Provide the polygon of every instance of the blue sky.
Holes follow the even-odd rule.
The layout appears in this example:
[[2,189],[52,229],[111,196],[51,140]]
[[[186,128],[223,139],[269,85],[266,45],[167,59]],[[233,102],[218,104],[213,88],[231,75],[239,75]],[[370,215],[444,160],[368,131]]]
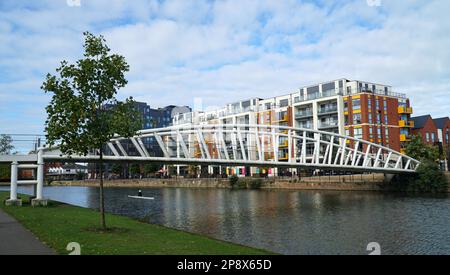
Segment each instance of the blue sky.
[[171,1],[133,0],[78,0],[57,0],[29,1],[0,0],[0,133],[42,133],[46,116],[44,109],[50,98],[39,89],[47,72],[53,72],[62,59],[73,61],[82,56],[82,32],[87,30],[104,35],[113,51],[125,56],[131,67],[128,86],[119,92],[119,99],[130,95],[155,107],[171,104],[194,105],[194,98],[201,98],[205,106],[221,106],[225,103],[252,97],[268,97],[292,92],[301,86],[343,77],[393,85],[395,91],[405,93],[410,97],[417,115],[430,113],[434,116],[448,116],[450,108],[450,38],[449,1],[435,0],[351,0],[347,1],[241,0],[218,1],[186,0]]

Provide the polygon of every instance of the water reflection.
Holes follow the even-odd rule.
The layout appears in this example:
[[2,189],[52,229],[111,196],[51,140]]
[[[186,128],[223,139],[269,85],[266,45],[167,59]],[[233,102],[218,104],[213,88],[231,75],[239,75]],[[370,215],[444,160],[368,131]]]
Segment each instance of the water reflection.
[[[199,189],[177,189],[173,188],[143,189],[144,196],[154,196],[154,201],[130,199],[126,195],[136,195],[138,189],[132,188],[105,189],[106,207],[107,212],[124,215],[175,228],[208,235],[216,238],[261,248],[285,254],[367,254],[366,247],[369,242],[380,242],[383,254],[450,254],[450,223],[448,217],[450,210],[450,200],[449,196],[433,197],[418,197],[402,195],[364,192],[266,191]],[[84,207],[98,208],[98,189],[87,187],[47,187],[44,194],[52,199]],[[22,192],[31,193],[31,189],[21,188]]]

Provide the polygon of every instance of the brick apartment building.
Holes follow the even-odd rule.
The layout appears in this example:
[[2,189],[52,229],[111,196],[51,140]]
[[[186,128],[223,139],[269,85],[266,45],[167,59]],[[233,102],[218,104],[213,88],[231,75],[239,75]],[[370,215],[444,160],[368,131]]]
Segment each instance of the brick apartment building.
[[422,116],[414,117],[412,119],[414,122],[414,126],[412,130],[412,134],[415,136],[421,135],[423,143],[431,145],[435,145],[438,141],[437,136],[438,138],[438,131],[436,125],[431,116],[432,115],[426,115]]
[[[404,94],[393,92],[391,86],[363,81],[343,79],[339,79],[300,88],[292,93],[264,99],[260,98],[254,98],[229,104],[220,109],[211,111],[186,113],[174,117],[173,125],[206,124],[253,124],[286,126],[331,132],[366,140],[402,152],[407,144],[411,139],[411,130],[415,123],[411,119],[412,110],[409,99]],[[279,147],[274,151],[271,139],[263,137],[261,143],[265,150],[265,159],[273,159],[276,154],[279,161],[288,160],[288,147],[285,140],[278,140]],[[279,175],[277,168],[271,168],[263,169],[247,167],[226,167],[226,171],[231,171],[231,174],[246,175],[258,174]],[[313,155],[313,145],[307,145],[307,158]],[[224,167],[209,167],[208,171],[223,171]]]
[[422,141],[426,144],[438,146],[441,154],[445,156],[445,158],[443,161],[442,166],[446,171],[450,170],[450,162],[448,161],[450,158],[450,119],[447,117],[445,117],[434,119],[429,115],[422,116],[414,117],[411,119],[414,121],[415,125],[412,130],[412,134],[416,136],[420,135],[422,137]]

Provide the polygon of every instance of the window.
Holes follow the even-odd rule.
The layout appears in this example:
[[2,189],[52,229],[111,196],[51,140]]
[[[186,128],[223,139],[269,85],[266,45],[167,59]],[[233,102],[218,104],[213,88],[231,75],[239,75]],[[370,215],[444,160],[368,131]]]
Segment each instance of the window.
[[360,99],[353,99],[352,102],[352,106],[353,110],[361,109]]
[[289,105],[289,100],[288,99],[284,99],[282,100],[281,100],[279,104],[280,104],[280,107],[285,107]]
[[435,137],[436,139],[435,134],[436,133],[432,133],[431,138],[431,139],[433,143],[436,141]]
[[368,98],[368,106],[369,112],[372,108],[372,99],[370,98]]
[[378,113],[377,116],[377,124],[381,124],[381,114]]
[[385,138],[388,143],[389,137],[389,129],[387,128],[385,128]]
[[350,131],[351,130],[347,129],[345,131],[346,136],[350,136]]
[[384,103],[384,109],[386,113],[387,111],[387,102],[385,99],[384,101],[383,105]]
[[382,138],[382,129],[381,128],[377,128],[377,134],[378,138]]
[[384,117],[384,122],[385,124],[389,124],[388,121],[388,117],[386,114]]
[[379,100],[375,100],[376,108],[376,110],[379,110],[380,108],[379,104]]
[[449,137],[449,131],[447,128],[446,137],[446,142],[448,145],[450,140]]
[[354,138],[361,139],[362,139],[363,135],[363,129],[361,128],[355,128],[354,131]]
[[430,133],[428,132],[426,132],[426,142],[430,142]]
[[348,101],[344,101],[344,111],[347,112],[348,110]]
[[373,118],[372,113],[369,112],[368,115],[368,123],[371,124],[373,123]]
[[373,129],[371,126],[369,129],[370,138],[373,139]]
[[346,115],[344,116],[345,122],[346,127],[348,124],[349,126],[349,115]]
[[361,118],[361,114],[359,112],[358,114],[354,114],[353,117],[353,124],[361,124],[362,122]]

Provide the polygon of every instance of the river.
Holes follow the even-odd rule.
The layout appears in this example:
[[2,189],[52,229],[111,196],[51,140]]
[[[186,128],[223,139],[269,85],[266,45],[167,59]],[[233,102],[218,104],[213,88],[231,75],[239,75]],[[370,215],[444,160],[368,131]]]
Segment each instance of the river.
[[[131,199],[126,195],[137,195],[137,188],[109,188],[105,190],[106,211],[178,229],[206,235],[219,239],[265,249],[283,254],[368,254],[367,244],[371,242],[379,242],[382,254],[450,254],[450,199],[449,195],[433,196],[412,196],[401,194],[368,192],[316,191],[281,191],[168,188],[153,188],[143,189],[144,196],[152,196],[154,200]],[[98,208],[98,189],[93,187],[55,187],[45,187],[44,194],[50,199],[84,207]],[[20,187],[19,192],[30,194],[32,189],[25,187]]]

